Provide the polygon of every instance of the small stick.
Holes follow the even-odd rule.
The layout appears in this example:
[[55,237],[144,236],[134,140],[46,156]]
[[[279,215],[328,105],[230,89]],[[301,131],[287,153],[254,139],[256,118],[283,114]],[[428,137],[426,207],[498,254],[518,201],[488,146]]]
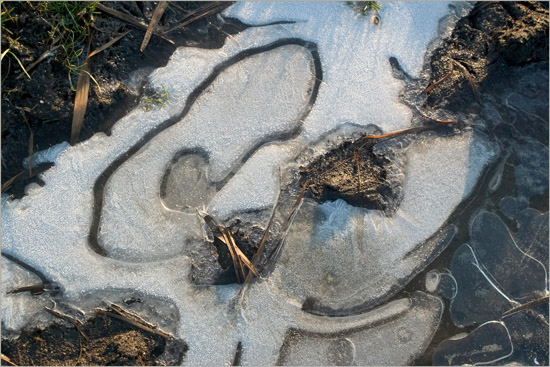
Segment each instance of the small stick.
[[365,136],[362,138],[367,139],[379,139],[393,136],[398,135],[412,130],[416,130],[419,128],[409,128],[405,129],[390,133],[378,135],[371,135]]
[[98,308],[94,309],[98,313],[123,321],[143,330],[163,337],[169,339],[177,340],[173,336],[158,329],[152,328],[124,315],[120,315],[116,313],[106,310]]
[[6,293],[9,294],[14,294],[26,292],[28,291],[29,292],[33,295],[39,295],[45,292],[46,286],[45,284],[41,283],[42,284],[37,284],[28,286],[24,286],[12,289]]
[[157,329],[159,327],[158,326],[145,320],[139,315],[135,313],[121,307],[115,304],[111,303],[110,305],[111,309],[117,313],[122,316],[130,317],[134,319],[138,322],[142,323],[147,326],[153,329]]
[[549,299],[548,295],[545,296],[537,299],[536,299],[521,305],[514,307],[511,309],[507,311],[502,314],[503,317],[517,312],[526,309],[531,308],[543,303],[548,303]]
[[56,317],[68,322],[73,325],[82,336],[84,339],[88,340],[87,336],[84,334],[81,328],[82,327],[82,323],[78,320],[75,318],[65,314],[59,312],[47,306],[44,306],[45,310],[49,313]]
[[227,228],[224,228],[224,237],[228,242],[229,246],[233,252],[234,253],[237,264],[234,265],[236,270],[238,264],[238,270],[240,271],[240,275],[238,278],[240,283],[245,276],[246,274],[241,257],[238,252],[237,253],[238,248],[236,245],[231,233]]

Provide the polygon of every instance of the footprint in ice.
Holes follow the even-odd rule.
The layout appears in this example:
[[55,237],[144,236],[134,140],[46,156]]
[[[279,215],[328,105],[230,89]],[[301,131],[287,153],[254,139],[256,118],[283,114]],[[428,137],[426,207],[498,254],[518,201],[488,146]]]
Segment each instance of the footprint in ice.
[[[94,217],[89,236],[89,245],[96,252],[104,256],[131,262],[157,261],[188,253],[194,244],[200,245],[203,241],[202,227],[196,210],[207,206],[213,197],[239,169],[246,160],[265,143],[290,139],[300,132],[302,123],[315,101],[322,76],[319,57],[314,44],[296,39],[283,39],[266,46],[241,52],[218,66],[209,77],[194,90],[181,114],[163,123],[144,137],[108,167],[97,180],[94,187],[95,204]],[[152,221],[154,225],[143,225]]]

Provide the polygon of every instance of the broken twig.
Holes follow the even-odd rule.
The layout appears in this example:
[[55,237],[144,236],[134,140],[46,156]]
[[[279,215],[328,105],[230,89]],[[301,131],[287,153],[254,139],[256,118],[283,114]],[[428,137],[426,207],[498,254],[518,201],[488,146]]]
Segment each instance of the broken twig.
[[508,310],[502,314],[503,317],[518,312],[522,310],[528,309],[544,303],[548,303],[549,299],[549,295],[545,295],[547,296],[541,297],[521,305],[513,307],[512,309]]
[[88,337],[83,333],[82,328],[83,325],[81,321],[71,316],[64,314],[49,307],[45,306],[45,310],[49,313],[56,317],[65,321],[73,325],[84,339],[88,340]]
[[123,321],[147,332],[161,336],[165,338],[173,340],[177,340],[171,335],[159,329],[155,326],[151,327],[151,323],[144,323],[144,322],[134,318],[132,314],[127,312],[123,309],[119,307],[116,312],[111,306],[112,311],[107,310],[99,308],[94,309],[97,313],[101,314]]

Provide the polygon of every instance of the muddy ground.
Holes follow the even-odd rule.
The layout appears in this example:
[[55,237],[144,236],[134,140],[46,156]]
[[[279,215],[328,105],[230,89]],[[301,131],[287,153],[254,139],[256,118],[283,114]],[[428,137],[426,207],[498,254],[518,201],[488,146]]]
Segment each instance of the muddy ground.
[[[480,94],[505,82],[510,72],[535,63],[548,63],[548,2],[480,2],[469,15],[460,20],[452,34],[434,53],[429,64],[430,79],[424,109],[449,111],[453,115],[474,114],[481,109]],[[69,139],[74,95],[71,90],[59,56],[55,56],[40,64],[31,74],[32,79],[16,79],[18,67],[12,60],[10,65],[2,64],[2,183],[21,171],[21,161],[28,153],[30,128],[34,133],[33,150],[40,150]],[[2,340],[2,352],[16,364],[31,365],[146,365],[180,363],[176,360],[167,361],[160,358],[167,343],[162,337],[105,316],[100,316],[87,322],[83,330],[87,340],[73,327],[55,325],[44,330],[27,330],[15,341]],[[334,149],[304,169],[301,184],[311,188],[312,195],[321,201],[342,198],[363,207],[387,209],[398,194],[384,186],[388,173],[384,166],[389,161],[374,154],[372,148],[376,141],[364,140],[346,143]],[[153,40],[144,53],[138,52],[144,31],[135,30],[115,45],[93,59],[91,72],[102,88],[92,85],[81,141],[100,131],[108,132],[111,125],[139,102],[139,95],[127,89],[123,83],[132,71],[145,66],[153,68],[164,65],[175,47],[159,39]],[[39,56],[48,44],[40,35],[46,26],[31,16],[32,12],[25,3],[13,3],[16,10],[23,15],[16,27],[20,35],[19,42],[25,46],[17,54],[25,64]],[[180,45],[195,41],[206,47],[220,47],[226,34],[239,31],[239,25],[221,25],[215,15],[196,23],[191,27],[170,36]],[[115,18],[100,14],[96,16],[92,50],[114,36],[132,27]],[[154,6],[152,2],[128,3],[105,2],[105,5],[128,12],[145,21],[151,17]],[[517,125],[516,129],[548,145],[548,126]],[[177,8],[164,16],[160,26],[169,27],[186,13]],[[24,174],[12,184],[11,193],[17,196],[21,194],[28,179]],[[416,361],[420,364],[430,364],[431,356]],[[548,193],[541,200],[548,208]],[[437,123],[426,120],[425,127]],[[185,4],[191,9],[198,4]]]

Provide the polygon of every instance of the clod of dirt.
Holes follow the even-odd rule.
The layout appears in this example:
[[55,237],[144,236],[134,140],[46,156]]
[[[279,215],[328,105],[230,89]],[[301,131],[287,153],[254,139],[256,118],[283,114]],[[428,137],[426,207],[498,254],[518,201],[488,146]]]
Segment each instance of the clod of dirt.
[[428,94],[425,105],[428,109],[433,108],[444,108],[448,110],[469,113],[478,113],[480,102],[480,90],[484,88],[486,79],[492,68],[506,66],[523,66],[529,63],[548,60],[548,21],[549,13],[548,2],[478,2],[470,14],[459,21],[450,37],[434,52],[430,62],[431,74],[430,85],[435,85]]
[[162,337],[136,328],[124,322],[105,316],[98,316],[84,324],[81,335],[74,327],[69,328],[58,324],[52,325],[44,329],[36,329],[23,331],[18,339],[2,341],[2,353],[9,357],[11,361],[18,365],[176,365],[180,363],[186,351],[186,346],[177,342],[177,349]]
[[310,189],[314,197],[321,202],[331,200],[342,199],[353,205],[370,209],[383,210],[390,216],[397,206],[400,196],[400,189],[394,179],[393,169],[395,160],[391,155],[386,156],[375,149],[377,141],[360,138],[354,141],[345,142],[338,147],[331,150],[314,161],[301,172],[300,186]]

